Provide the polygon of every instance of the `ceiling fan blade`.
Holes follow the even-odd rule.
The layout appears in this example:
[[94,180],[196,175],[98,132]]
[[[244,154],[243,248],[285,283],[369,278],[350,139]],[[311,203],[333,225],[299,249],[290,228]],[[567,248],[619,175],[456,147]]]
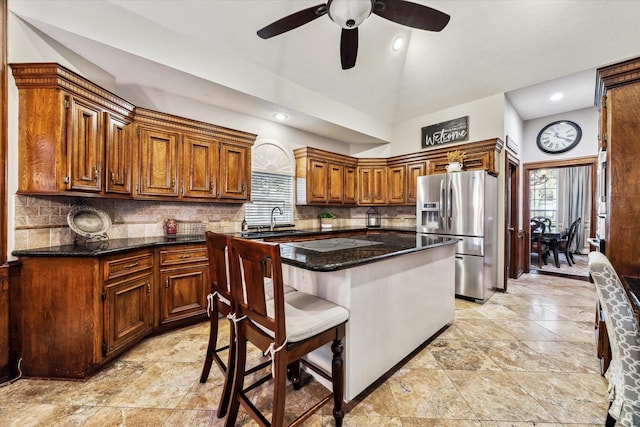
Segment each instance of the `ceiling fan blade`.
[[356,62],[358,47],[358,27],[351,29],[342,29],[341,38],[340,52],[341,56],[341,61],[342,69],[346,70],[354,67]]
[[414,3],[402,0],[376,0],[372,13],[394,22],[410,27],[424,30],[435,31],[441,31],[448,23],[450,19],[449,15],[429,7]]
[[270,24],[261,29],[257,32],[258,36],[264,39],[267,39],[278,35],[296,28],[312,21],[327,13],[327,8],[326,4],[321,4],[293,13]]

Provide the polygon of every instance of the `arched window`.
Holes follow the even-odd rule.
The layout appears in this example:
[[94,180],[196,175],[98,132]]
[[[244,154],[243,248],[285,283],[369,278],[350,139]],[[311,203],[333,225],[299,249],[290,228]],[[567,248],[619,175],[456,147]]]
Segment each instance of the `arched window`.
[[250,227],[265,226],[270,223],[271,214],[274,208],[278,207],[282,209],[282,216],[277,210],[275,215],[276,225],[293,225],[294,193],[294,180],[295,162],[288,150],[275,141],[261,141],[253,148],[252,157],[251,202],[245,205],[245,217]]

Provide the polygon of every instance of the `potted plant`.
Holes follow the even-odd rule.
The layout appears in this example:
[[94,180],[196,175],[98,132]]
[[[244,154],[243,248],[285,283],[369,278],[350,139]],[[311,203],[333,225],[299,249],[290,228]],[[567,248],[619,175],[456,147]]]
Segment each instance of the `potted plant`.
[[320,214],[319,215],[321,228],[331,228],[333,223],[333,219],[337,217],[336,216],[335,214],[331,212],[324,212]]
[[465,152],[458,150],[454,150],[456,151],[447,152],[447,159],[449,163],[446,168],[448,172],[454,172],[462,170],[464,160],[466,156]]

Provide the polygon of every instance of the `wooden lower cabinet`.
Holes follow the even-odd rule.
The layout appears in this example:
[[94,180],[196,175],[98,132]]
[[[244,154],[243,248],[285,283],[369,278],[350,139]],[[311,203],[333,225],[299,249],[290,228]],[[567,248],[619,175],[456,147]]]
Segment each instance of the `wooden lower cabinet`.
[[104,326],[102,350],[104,356],[109,356],[121,349],[127,347],[143,338],[153,329],[153,308],[152,304],[153,272],[153,253],[149,250],[125,256],[117,256],[111,257],[101,262],[106,280],[102,296],[103,300],[103,308]]
[[199,247],[188,246],[177,248],[173,247],[160,250],[160,324],[164,325],[199,316],[206,316],[207,308],[207,295],[209,291],[209,276],[207,252],[205,246]]
[[148,335],[199,321],[206,318],[206,297],[209,287],[208,264],[205,243],[170,245],[133,250],[105,256],[20,256],[19,266],[20,272],[19,285],[11,288],[12,352],[14,358],[22,358],[21,367],[24,377],[83,379],[88,377]]

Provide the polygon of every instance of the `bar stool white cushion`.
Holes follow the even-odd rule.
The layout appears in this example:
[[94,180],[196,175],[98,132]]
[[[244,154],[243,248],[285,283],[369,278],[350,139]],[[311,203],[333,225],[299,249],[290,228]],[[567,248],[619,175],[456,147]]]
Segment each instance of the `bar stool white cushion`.
[[[285,311],[287,342],[291,343],[301,341],[340,324],[348,320],[349,314],[347,309],[331,302],[313,295],[299,291],[285,293]],[[274,317],[274,311],[273,300],[267,301],[267,313],[269,317]],[[273,337],[273,332],[262,328],[268,335]]]
[[635,317],[631,304],[620,280],[609,261],[602,253],[592,251],[589,255],[589,271],[595,283],[600,303],[605,314],[605,322],[610,340],[613,355],[611,363],[605,375],[609,383],[608,390],[611,403],[609,413],[620,424],[626,426],[640,426],[640,336],[638,323]]

